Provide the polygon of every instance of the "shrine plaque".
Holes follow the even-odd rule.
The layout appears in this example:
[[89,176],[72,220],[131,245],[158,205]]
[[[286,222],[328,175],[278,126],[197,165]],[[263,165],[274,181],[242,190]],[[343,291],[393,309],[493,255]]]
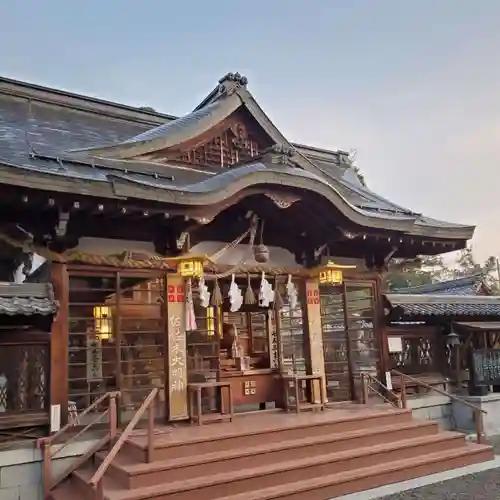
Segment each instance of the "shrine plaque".
[[[309,349],[312,374],[317,375],[321,375],[325,381],[323,343],[320,304],[320,298],[319,285],[316,280],[307,280],[305,286],[305,292],[307,299],[307,329],[309,340]],[[321,399],[319,391],[319,382],[313,381],[313,399],[315,403],[319,403]],[[324,387],[323,399],[326,401],[326,385],[324,381],[323,385]]]
[[168,389],[169,421],[188,419],[187,392],[186,340],[185,321],[184,280],[181,276],[168,274],[167,277],[167,287],[175,291],[168,294],[167,304],[168,360],[168,370],[167,379]]
[[500,349],[481,349],[472,351],[472,365],[471,367],[474,386],[481,386],[500,385]]

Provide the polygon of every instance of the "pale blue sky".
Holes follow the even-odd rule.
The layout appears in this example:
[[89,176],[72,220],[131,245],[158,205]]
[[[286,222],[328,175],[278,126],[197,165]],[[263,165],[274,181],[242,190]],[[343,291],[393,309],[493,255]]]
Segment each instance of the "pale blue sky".
[[290,140],[327,148],[358,149],[358,162],[371,188],[394,201],[437,218],[480,224],[474,242],[477,255],[500,254],[500,94],[500,0],[254,0],[250,2],[225,1],[107,0],[76,2],[57,0],[0,0],[0,73],[4,75],[134,105],[150,105],[165,113],[183,114],[191,110],[225,72],[238,71],[249,78],[249,88],[279,128]]

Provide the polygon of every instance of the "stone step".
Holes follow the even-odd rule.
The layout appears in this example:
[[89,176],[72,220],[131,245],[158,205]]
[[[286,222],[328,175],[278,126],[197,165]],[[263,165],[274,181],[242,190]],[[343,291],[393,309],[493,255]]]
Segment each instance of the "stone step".
[[[329,500],[344,495],[355,493],[390,484],[487,461],[493,458],[492,448],[484,445],[469,445],[464,447],[382,464],[341,473],[326,475],[322,477],[304,481],[298,481],[269,488],[257,488],[253,491],[220,497],[219,500]],[[114,496],[107,500],[141,500],[147,497],[140,497]],[[149,496],[153,500],[171,500],[170,496]],[[202,496],[198,500],[205,500]]]
[[[106,473],[126,488],[135,488],[168,482],[191,479],[202,476],[208,476],[230,470],[244,470],[266,465],[270,466],[293,458],[294,460],[347,451],[356,456],[360,449],[362,455],[369,447],[383,443],[389,447],[392,443],[397,450],[401,442],[407,442],[413,446],[419,445],[419,439],[422,445],[440,442],[442,446],[457,446],[464,443],[463,435],[456,433],[438,433],[438,426],[431,422],[411,421],[403,422],[378,428],[374,427],[343,433],[336,433],[291,440],[280,443],[264,443],[248,448],[226,450],[187,457],[147,463],[136,463],[130,457],[122,456],[113,462]],[[105,458],[106,452],[97,455],[98,464]]]
[[[327,411],[320,415],[309,416],[305,415],[298,418],[289,418],[293,415],[283,415],[279,422],[268,426],[254,429],[250,426],[244,427],[244,416],[239,423],[237,418],[234,423],[223,423],[191,428],[190,434],[179,439],[175,432],[165,436],[155,439],[152,461],[174,459],[188,457],[194,454],[201,454],[238,448],[243,449],[264,443],[280,443],[285,441],[329,434],[349,432],[361,429],[380,427],[411,421],[412,417],[410,410],[391,410],[370,411],[362,411],[337,419],[332,419],[334,411]],[[121,453],[130,457],[137,461],[146,462],[147,438],[143,436],[129,439],[125,444]],[[209,435],[206,428],[211,428]]]
[[[157,487],[156,493],[172,500],[188,500],[194,498],[206,500],[215,500],[228,494],[247,493],[252,492],[257,484],[261,488],[268,488],[294,482],[298,476],[304,481],[365,467],[370,467],[390,461],[403,460],[417,456],[426,456],[430,454],[447,450],[451,451],[465,447],[463,436],[452,433],[443,433],[361,448],[298,459],[291,456],[289,460],[241,470],[235,468],[186,480],[170,481],[166,480],[155,484],[145,484],[128,492],[140,494],[144,489],[148,490],[152,487]],[[83,472],[78,470],[75,474],[82,483],[88,482],[93,471],[87,469]],[[114,482],[115,495],[120,495],[118,483]],[[110,487],[110,482],[106,485],[108,493]]]

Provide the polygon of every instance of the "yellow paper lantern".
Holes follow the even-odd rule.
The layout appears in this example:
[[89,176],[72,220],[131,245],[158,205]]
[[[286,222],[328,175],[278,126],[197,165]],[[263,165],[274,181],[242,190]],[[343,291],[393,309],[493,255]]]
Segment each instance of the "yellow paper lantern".
[[102,340],[109,340],[112,336],[112,317],[111,308],[107,306],[100,305],[94,307],[93,312],[94,320],[94,324],[96,335]]
[[357,267],[353,265],[340,265],[336,264],[332,261],[328,261],[325,266],[321,266],[318,270],[319,284],[324,285],[339,285],[343,284],[343,269],[351,269]]
[[178,271],[180,275],[186,278],[202,278],[204,269],[203,266],[203,261],[200,259],[193,258],[191,259],[184,259],[179,262],[178,267]]

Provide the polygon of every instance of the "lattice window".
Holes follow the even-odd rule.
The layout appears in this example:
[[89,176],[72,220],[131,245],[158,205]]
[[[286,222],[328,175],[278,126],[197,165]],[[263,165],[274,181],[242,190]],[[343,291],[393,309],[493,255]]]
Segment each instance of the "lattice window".
[[[303,311],[302,304],[299,302],[295,308],[290,307],[286,293],[285,285],[279,282],[279,292],[285,305],[280,309],[278,318],[279,324],[278,332],[280,336],[282,369],[284,373],[293,374],[306,374],[307,370],[306,353],[305,317]],[[298,289],[302,284],[295,281],[295,285]]]
[[50,361],[49,356],[49,347],[45,345],[30,345],[0,344],[0,365],[2,369],[0,376],[0,413],[19,414],[35,411],[44,411],[48,410],[47,381],[48,366]]
[[236,124],[223,132],[219,135],[206,143],[199,146],[181,153],[179,160],[196,165],[204,165],[228,167],[250,159],[258,155],[260,151],[258,142],[249,136],[246,127],[241,124]]
[[[393,352],[389,354],[391,364],[391,368],[410,374],[419,374],[440,372],[439,361],[439,336],[433,332],[422,334],[402,334],[402,352]],[[446,350],[443,352],[446,357]]]

